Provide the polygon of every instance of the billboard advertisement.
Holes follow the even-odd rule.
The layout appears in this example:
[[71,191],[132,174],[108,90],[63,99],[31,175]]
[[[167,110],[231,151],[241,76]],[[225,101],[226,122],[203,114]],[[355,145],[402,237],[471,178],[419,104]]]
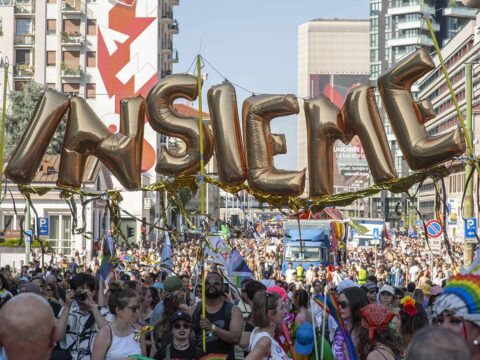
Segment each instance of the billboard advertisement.
[[[368,164],[359,138],[356,135],[348,145],[340,141],[336,141],[334,145],[334,180],[335,192],[352,191],[368,186],[368,180],[370,176]],[[369,74],[310,74],[311,94],[312,97],[325,96],[331,100],[338,108],[341,108],[350,89],[362,84],[368,83],[369,79]]]

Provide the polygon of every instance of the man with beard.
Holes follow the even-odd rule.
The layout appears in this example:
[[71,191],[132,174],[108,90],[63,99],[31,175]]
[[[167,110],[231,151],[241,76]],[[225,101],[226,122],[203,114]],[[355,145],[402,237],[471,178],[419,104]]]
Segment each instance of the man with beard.
[[228,360],[235,360],[234,346],[240,342],[244,323],[241,311],[237,306],[225,300],[223,292],[223,278],[218,272],[210,272],[206,277],[205,285],[206,307],[206,317],[202,320],[202,302],[197,304],[193,314],[193,321],[197,345],[202,347],[202,330],[206,330],[206,354],[226,354]]

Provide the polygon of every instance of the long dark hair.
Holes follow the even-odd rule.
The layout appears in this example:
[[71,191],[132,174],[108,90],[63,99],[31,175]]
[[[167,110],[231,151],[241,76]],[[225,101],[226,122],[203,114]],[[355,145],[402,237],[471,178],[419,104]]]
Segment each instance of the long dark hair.
[[309,298],[308,292],[304,289],[299,289],[294,292],[293,297],[293,301],[298,308],[299,311],[301,307],[305,308],[308,308],[308,304]]
[[414,305],[417,310],[417,314],[411,316],[403,311],[403,307],[401,308],[399,313],[401,322],[402,348],[406,349],[412,338],[415,332],[430,324],[429,322],[427,314],[424,308],[421,304],[417,303]]
[[375,334],[375,338],[373,342],[369,340],[369,330],[364,328],[360,329],[358,344],[357,347],[360,358],[360,360],[366,360],[369,354],[380,344],[386,347],[393,353],[396,358],[402,355],[402,352],[400,347],[398,341],[390,328],[382,331],[377,331]]
[[348,329],[350,333],[355,329],[360,326],[361,320],[361,315],[360,310],[364,307],[368,305],[369,303],[368,299],[364,290],[359,287],[350,287],[342,292],[346,297],[348,301],[351,313],[352,321],[352,325],[351,329]]

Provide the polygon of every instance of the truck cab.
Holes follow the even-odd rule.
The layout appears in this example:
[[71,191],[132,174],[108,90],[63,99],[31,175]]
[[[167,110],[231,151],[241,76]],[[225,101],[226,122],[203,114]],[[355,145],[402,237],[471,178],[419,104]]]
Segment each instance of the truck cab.
[[330,230],[330,220],[300,220],[300,230],[298,220],[288,220],[283,222],[284,231],[282,267],[282,275],[284,275],[289,263],[293,263],[295,269],[300,261],[306,270],[311,263],[316,267],[321,264],[325,266],[329,264]]

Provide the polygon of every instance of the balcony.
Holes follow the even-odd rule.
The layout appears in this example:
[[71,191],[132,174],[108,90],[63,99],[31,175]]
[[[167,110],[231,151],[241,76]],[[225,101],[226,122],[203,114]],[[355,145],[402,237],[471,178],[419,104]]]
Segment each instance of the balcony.
[[403,15],[417,13],[435,15],[435,7],[427,4],[422,3],[418,1],[408,3],[408,2],[403,3],[403,2],[394,3],[389,7],[388,11],[388,15]]
[[81,15],[82,13],[81,4],[80,0],[72,0],[68,1],[64,0],[62,2],[62,13],[68,15]]
[[393,48],[401,46],[417,45],[426,46],[430,47],[433,46],[433,42],[431,38],[429,36],[425,35],[413,35],[411,36],[401,36],[391,39],[390,38],[387,42],[387,47],[391,47]]
[[173,21],[173,13],[169,10],[165,10],[167,11],[163,11],[161,15],[160,14],[159,22],[164,23],[169,23]]
[[25,16],[29,17],[34,15],[35,11],[34,1],[25,1],[19,2],[18,0],[15,4],[15,8],[14,9],[15,15],[20,16]]
[[179,60],[178,55],[178,50],[174,49],[173,49],[171,53],[167,58],[166,61],[169,63],[178,63]]
[[79,32],[69,33],[65,32],[61,32],[61,45],[64,46],[82,46],[84,42],[84,37]]
[[30,47],[34,45],[35,43],[35,35],[33,34],[19,34],[15,36],[15,41],[14,45],[17,47]]
[[476,19],[476,15],[478,11],[478,9],[464,7],[458,6],[451,6],[443,9],[443,15],[449,17],[453,17],[469,19]]
[[82,78],[83,72],[80,66],[74,67],[76,66],[67,65],[63,62],[61,65],[61,76],[65,78],[69,78],[78,79]]
[[14,67],[14,76],[18,78],[30,78],[34,76],[34,66],[33,66],[29,64],[16,64]]
[[168,5],[173,6],[178,6],[179,4],[179,0],[167,0]]
[[179,32],[179,26],[177,20],[173,20],[171,24],[169,24],[167,29],[167,33],[172,34],[178,34]]
[[[397,28],[398,30],[419,29],[424,30],[428,30],[428,26],[424,20],[410,20],[402,19],[397,22]],[[440,25],[437,23],[432,23],[432,28],[433,26],[434,31],[440,31]]]

